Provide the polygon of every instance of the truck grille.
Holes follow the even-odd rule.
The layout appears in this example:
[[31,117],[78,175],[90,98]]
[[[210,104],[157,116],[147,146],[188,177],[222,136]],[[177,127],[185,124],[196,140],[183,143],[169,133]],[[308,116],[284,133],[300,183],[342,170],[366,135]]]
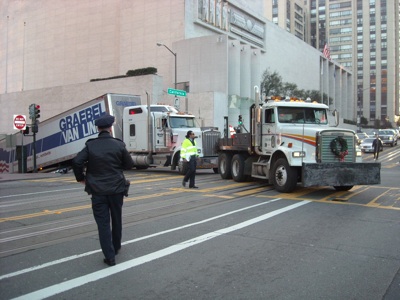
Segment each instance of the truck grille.
[[204,131],[202,134],[203,156],[218,156],[217,149],[218,141],[220,137],[220,132],[218,131]]
[[344,133],[340,133],[336,132],[334,133],[330,132],[327,134],[322,134],[320,137],[319,162],[327,163],[332,162],[337,162],[341,159],[333,153],[330,146],[332,140],[339,136],[340,136],[346,140],[348,148],[348,155],[345,155],[344,162],[355,162],[355,155],[356,157],[354,142],[354,135],[350,134],[349,136]]

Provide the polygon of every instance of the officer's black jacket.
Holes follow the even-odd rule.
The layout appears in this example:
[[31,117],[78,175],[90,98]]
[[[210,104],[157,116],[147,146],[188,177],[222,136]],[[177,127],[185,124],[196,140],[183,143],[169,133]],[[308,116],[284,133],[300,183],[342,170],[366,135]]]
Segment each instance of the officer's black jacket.
[[[97,138],[88,140],[83,148],[73,160],[73,171],[78,182],[85,180],[86,185],[85,190],[88,194],[105,195],[110,195],[124,192],[125,188],[125,178],[122,170],[131,169],[134,164],[130,155],[126,149],[123,141],[112,137],[108,131],[101,131]],[[86,167],[86,175],[85,172],[85,165]]]

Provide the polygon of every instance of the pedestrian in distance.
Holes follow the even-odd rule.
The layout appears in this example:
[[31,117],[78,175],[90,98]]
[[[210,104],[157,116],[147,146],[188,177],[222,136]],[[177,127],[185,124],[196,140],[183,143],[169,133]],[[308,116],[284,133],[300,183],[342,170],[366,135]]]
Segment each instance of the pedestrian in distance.
[[374,160],[378,160],[379,156],[379,153],[383,147],[383,144],[381,140],[377,134],[375,134],[375,138],[372,144],[374,157]]
[[[127,188],[129,188],[129,181],[126,181],[123,171],[130,169],[135,165],[125,146],[124,142],[112,136],[112,125],[115,120],[114,116],[106,114],[95,120],[99,133],[97,138],[90,139],[85,143],[85,147],[81,150],[73,160],[73,170],[77,181],[85,184],[85,191],[91,196],[92,208],[93,213],[98,229],[99,238],[102,251],[105,257],[103,261],[110,266],[115,265],[115,256],[121,248],[122,226],[122,214],[123,198],[127,193]],[[110,224],[110,216],[111,218],[111,227]]]
[[187,171],[182,182],[183,187],[186,187],[186,184],[189,180],[189,188],[199,188],[195,184],[195,180],[197,161],[198,153],[195,139],[196,137],[193,131],[189,130],[184,141],[182,143],[181,150],[180,154],[184,164],[187,164]]

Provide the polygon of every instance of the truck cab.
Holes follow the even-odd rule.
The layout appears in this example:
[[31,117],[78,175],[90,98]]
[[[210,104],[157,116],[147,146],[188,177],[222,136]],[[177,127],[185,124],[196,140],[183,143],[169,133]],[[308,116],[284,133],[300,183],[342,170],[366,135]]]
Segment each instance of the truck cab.
[[180,112],[170,105],[141,105],[125,108],[123,122],[123,138],[127,148],[131,155],[135,163],[136,168],[141,169],[162,165],[163,166],[171,166],[172,170],[178,169],[181,174],[185,173],[184,166],[180,161],[180,153],[181,145],[185,137],[188,130],[192,130],[196,134],[199,159],[198,168],[211,168],[216,172],[218,171],[216,145],[221,133],[215,128],[203,129],[197,126],[195,116],[191,114]]

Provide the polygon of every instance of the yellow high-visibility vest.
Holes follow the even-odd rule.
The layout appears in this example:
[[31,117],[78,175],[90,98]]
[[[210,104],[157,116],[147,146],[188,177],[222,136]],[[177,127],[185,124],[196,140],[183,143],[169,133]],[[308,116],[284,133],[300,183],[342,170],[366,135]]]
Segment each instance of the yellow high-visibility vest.
[[195,140],[194,141],[194,146],[188,137],[182,143],[181,150],[180,154],[181,158],[184,158],[189,161],[191,157],[193,155],[197,157],[198,156],[197,151],[197,144]]

